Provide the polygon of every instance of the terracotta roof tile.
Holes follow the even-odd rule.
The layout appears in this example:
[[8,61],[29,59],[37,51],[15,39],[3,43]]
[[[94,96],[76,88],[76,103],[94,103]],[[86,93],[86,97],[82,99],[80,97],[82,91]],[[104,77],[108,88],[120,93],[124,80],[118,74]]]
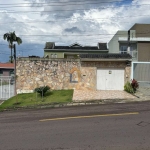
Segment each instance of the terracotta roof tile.
[[12,63],[0,63],[0,68],[14,68],[14,64]]

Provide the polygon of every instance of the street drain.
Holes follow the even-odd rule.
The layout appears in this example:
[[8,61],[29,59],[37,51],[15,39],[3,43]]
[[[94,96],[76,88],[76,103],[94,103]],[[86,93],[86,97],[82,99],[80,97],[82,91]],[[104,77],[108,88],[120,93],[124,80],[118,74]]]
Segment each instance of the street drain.
[[150,125],[150,123],[142,121],[136,125],[143,127],[144,127],[148,125]]

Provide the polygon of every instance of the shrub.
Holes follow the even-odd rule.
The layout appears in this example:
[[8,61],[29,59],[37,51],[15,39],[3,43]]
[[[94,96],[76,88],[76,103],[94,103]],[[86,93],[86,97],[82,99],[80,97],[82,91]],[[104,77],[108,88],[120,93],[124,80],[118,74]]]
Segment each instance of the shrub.
[[134,91],[135,93],[138,87],[139,89],[139,85],[138,82],[134,79],[131,81],[131,85]]
[[124,85],[124,90],[129,93],[134,93],[135,92],[130,82],[126,82],[125,87]]
[[36,89],[35,87],[34,92],[36,92],[40,93],[41,97],[45,95],[46,92],[50,90],[50,87],[48,86],[42,86],[37,88]]

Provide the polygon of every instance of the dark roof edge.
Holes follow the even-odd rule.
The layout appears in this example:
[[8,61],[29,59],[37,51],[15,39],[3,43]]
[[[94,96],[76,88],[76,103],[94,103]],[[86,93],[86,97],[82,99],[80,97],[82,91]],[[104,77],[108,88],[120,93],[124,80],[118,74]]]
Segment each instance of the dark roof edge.
[[70,51],[110,51],[108,49],[106,50],[102,50],[98,49],[96,50],[90,49],[92,50],[80,49],[43,49],[46,51],[63,51],[61,52]]
[[84,61],[132,61],[132,59],[125,58],[127,59],[123,58],[125,59],[121,59],[119,58],[120,59],[115,58],[107,59],[109,58],[104,59],[106,58],[99,58],[95,59],[94,57],[94,59],[90,58],[82,58],[79,60]]
[[2,69],[14,69],[16,67],[0,67]]

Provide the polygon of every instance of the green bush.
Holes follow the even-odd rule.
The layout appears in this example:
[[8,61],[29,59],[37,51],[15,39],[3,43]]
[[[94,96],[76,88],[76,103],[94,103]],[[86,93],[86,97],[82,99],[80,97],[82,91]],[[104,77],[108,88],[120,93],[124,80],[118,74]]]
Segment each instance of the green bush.
[[126,82],[125,87],[124,85],[124,90],[129,93],[134,93],[135,92],[130,82]]
[[45,95],[46,92],[50,90],[50,87],[48,86],[42,86],[37,88],[36,89],[35,87],[34,92],[36,92],[40,93],[41,97]]

